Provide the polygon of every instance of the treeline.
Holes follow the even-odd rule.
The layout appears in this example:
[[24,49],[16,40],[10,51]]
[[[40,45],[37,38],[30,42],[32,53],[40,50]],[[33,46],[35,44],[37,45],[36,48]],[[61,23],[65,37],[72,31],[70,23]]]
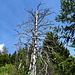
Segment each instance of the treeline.
[[[43,51],[40,52],[40,50],[37,54],[37,58],[36,59],[37,63],[36,64],[37,68],[36,72],[37,70],[37,75],[45,75],[45,73],[48,75],[74,75],[75,73],[75,58],[72,56],[70,56],[69,50],[64,47],[63,44],[62,44],[58,41],[58,37],[51,32],[47,32],[46,36],[44,40],[43,44],[42,48],[43,46]],[[20,48],[19,51],[18,49],[16,53],[16,51],[11,55],[12,54],[3,53],[5,54],[0,54],[0,75],[7,75],[5,74],[10,75],[29,75],[29,68],[31,56],[32,51],[30,47],[29,49],[29,53],[28,51],[25,46],[24,48]],[[45,39],[50,39],[48,40]],[[48,46],[49,48],[46,47]]]

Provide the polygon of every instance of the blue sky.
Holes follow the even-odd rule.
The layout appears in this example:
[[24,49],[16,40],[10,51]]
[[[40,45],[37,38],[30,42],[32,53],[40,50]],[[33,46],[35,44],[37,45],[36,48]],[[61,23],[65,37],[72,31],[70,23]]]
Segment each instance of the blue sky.
[[[60,0],[0,0],[0,44],[4,44],[5,46],[5,47],[9,48],[9,53],[13,53],[16,49],[14,46],[14,45],[17,41],[17,37],[13,35],[15,35],[16,34],[14,30],[12,29],[15,29],[17,24],[19,24],[27,19],[28,15],[24,10],[25,9],[29,9],[27,10],[32,9],[34,9],[35,10],[37,6],[40,2],[45,3],[47,3],[41,7],[46,8],[53,8],[50,10],[57,12],[55,14],[51,15],[50,19],[55,23],[54,24],[58,25],[58,23],[57,23],[54,21],[53,21],[55,16],[58,14],[59,14],[60,6]],[[72,50],[71,53],[72,54],[75,52]]]

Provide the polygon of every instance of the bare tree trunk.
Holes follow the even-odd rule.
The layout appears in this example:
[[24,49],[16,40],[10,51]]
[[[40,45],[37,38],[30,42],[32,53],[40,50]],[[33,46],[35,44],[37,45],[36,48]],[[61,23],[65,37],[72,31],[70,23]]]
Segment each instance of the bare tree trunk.
[[33,37],[33,41],[32,39],[33,45],[33,53],[31,55],[31,61],[29,70],[31,70],[31,75],[36,75],[36,57],[37,45],[37,33],[38,21],[38,10],[36,10],[36,21],[34,25],[35,29],[34,27]]

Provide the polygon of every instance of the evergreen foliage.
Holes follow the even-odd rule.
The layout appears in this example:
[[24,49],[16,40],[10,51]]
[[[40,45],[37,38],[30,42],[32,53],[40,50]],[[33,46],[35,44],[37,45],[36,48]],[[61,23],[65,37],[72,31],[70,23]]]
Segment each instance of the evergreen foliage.
[[[70,54],[69,52],[70,51],[66,49],[63,45],[63,44],[60,43],[58,39],[58,36],[54,34],[51,32],[47,32],[46,39],[45,37],[43,48],[44,46],[44,51],[46,51],[46,55],[43,51],[42,58],[43,56],[44,60],[46,60],[46,62],[50,61],[49,64],[50,65],[48,69],[49,71],[49,75],[52,74],[52,75],[56,75],[57,74],[58,75],[58,70],[55,70],[59,68],[58,65],[59,64],[68,58]],[[51,73],[49,69],[50,69],[50,66],[52,71]],[[47,56],[48,56],[48,57],[47,58]],[[48,58],[49,58],[49,59],[48,60]]]
[[[65,36],[67,42],[71,42],[72,43],[71,47],[73,45],[74,48],[75,46],[75,0],[60,0],[61,6],[60,14],[58,15],[57,16],[55,19],[57,22],[61,22],[65,24],[62,29],[63,30],[63,34],[61,35]],[[67,22],[67,26],[65,26],[66,24]]]
[[0,67],[6,65],[4,64],[9,64],[10,63],[10,59],[8,55],[9,54],[2,54],[4,55],[0,55]]
[[0,75],[16,75],[14,74],[18,75],[17,72],[17,71],[14,65],[10,64],[6,64],[5,66],[0,67]]
[[74,68],[75,70],[75,58],[71,56],[64,61],[58,64],[59,69],[58,67],[59,71],[58,69],[59,73],[58,71],[59,75],[74,75],[75,73]]

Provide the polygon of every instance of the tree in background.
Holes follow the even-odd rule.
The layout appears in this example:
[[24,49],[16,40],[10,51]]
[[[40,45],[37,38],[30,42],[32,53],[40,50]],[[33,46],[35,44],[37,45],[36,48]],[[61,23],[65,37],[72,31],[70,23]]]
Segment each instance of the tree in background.
[[10,59],[8,54],[2,54],[4,55],[0,55],[0,67],[6,65],[6,64],[10,64]]
[[7,55],[8,51],[6,47],[3,47],[3,52],[1,52],[0,57],[0,67],[10,63],[10,59],[8,53]]
[[[68,58],[70,54],[69,52],[70,51],[66,49],[62,43],[61,41],[60,43],[60,41],[57,34],[55,34],[52,32],[47,32],[46,37],[43,43],[44,47],[45,50],[46,48],[47,52],[48,50],[50,54],[51,53],[54,51],[54,52],[59,54],[59,55],[64,57],[64,59]],[[52,50],[49,51],[47,47],[50,47],[48,48]],[[56,55],[55,53],[53,56]],[[45,46],[46,46],[46,47],[45,48]]]
[[16,55],[16,50],[10,57],[11,64],[15,65],[15,61]]
[[30,57],[27,58],[28,53],[25,51],[28,51],[24,48],[20,48],[16,54],[15,60],[15,64],[17,69],[19,72],[19,74],[28,75],[29,67],[29,60],[28,62],[29,58]]
[[7,47],[3,47],[3,52],[4,54],[8,54],[8,48]]
[[71,56],[69,57],[64,61],[58,64],[58,75],[74,75],[75,73],[74,68],[75,70],[75,58]]
[[5,64],[7,65],[2,65],[4,66],[0,67],[0,75],[20,75],[16,69],[14,65],[10,64]]
[[[38,66],[38,70],[40,70],[40,73],[39,72],[37,72],[38,74],[37,75],[41,74],[40,75],[44,75],[47,72],[47,75],[58,75],[58,70],[55,70],[58,69],[59,67],[58,67],[58,64],[59,64],[68,58],[69,56],[70,55],[69,50],[66,49],[63,45],[59,42],[58,37],[56,34],[54,34],[52,32],[48,32],[46,33],[46,36],[43,43],[43,50],[41,51],[41,53],[40,53],[41,55],[39,56],[39,58],[36,59],[39,59],[39,61],[38,62],[39,64],[38,65],[40,65],[40,66]],[[42,63],[41,61],[43,61]],[[41,70],[41,68],[43,69]],[[41,67],[39,68],[39,67]],[[41,59],[42,59],[42,60]],[[44,67],[43,66],[44,66]],[[43,67],[43,68],[42,67]],[[45,68],[46,68],[46,69]]]
[[[57,22],[61,22],[65,24],[64,27],[63,25],[61,31],[63,38],[67,38],[66,39],[67,42],[71,42],[73,44],[70,46],[74,47],[75,45],[75,0],[60,0],[61,6],[60,15],[57,16],[56,19]],[[67,23],[69,25],[65,26]],[[57,29],[60,30],[60,29],[61,28]]]

